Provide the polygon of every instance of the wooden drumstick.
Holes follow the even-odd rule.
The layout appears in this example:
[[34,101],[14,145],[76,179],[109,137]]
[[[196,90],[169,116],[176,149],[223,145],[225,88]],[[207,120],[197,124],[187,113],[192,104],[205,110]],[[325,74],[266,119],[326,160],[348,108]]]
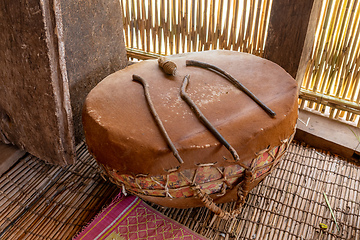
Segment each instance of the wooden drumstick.
[[[201,112],[200,110],[187,94],[186,91],[187,85],[188,87],[189,79],[190,75],[186,75],[183,80],[180,93],[181,97],[190,107],[197,117],[203,124],[216,138],[221,143],[229,150],[233,157],[235,161],[239,161],[240,159],[238,154],[236,151],[226,140],[216,129]],[[240,165],[245,168],[247,168],[248,167],[240,163],[237,163]]]
[[200,67],[206,69],[210,69],[222,76],[224,77],[236,87],[242,91],[247,95],[261,107],[269,116],[274,118],[277,114],[268,107],[260,100],[249,90],[233,77],[228,73],[221,69],[213,65],[206,63],[198,61],[192,60],[186,60],[186,66],[193,66]]
[[164,126],[163,125],[161,120],[157,113],[150,97],[149,90],[149,86],[147,82],[144,79],[137,75],[133,75],[133,81],[135,81],[139,83],[143,86],[144,90],[144,94],[152,115],[157,125],[167,144],[170,148],[172,150],[173,154],[175,157],[181,164],[184,163],[178,152],[176,148],[172,142]]

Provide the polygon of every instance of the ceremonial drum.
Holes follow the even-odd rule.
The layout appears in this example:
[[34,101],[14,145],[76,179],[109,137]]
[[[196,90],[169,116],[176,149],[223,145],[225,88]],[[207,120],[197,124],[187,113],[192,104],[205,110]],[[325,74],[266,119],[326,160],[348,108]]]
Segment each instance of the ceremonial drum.
[[[293,137],[297,116],[297,85],[294,79],[280,67],[273,62],[249,54],[229,51],[208,51],[169,56],[168,59],[148,60],[134,64],[107,77],[90,92],[86,99],[83,112],[83,125],[88,148],[110,180],[127,192],[137,195],[143,199],[163,206],[181,208],[205,206],[209,208],[221,217],[227,219],[236,215],[250,190],[269,174],[280,161]],[[237,207],[231,212],[223,212],[216,204],[237,200]]]

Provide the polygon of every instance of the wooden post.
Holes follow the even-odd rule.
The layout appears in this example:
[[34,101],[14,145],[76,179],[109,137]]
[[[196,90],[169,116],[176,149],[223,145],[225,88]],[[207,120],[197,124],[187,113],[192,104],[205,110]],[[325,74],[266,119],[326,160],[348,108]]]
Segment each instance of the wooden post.
[[79,141],[82,137],[81,116],[82,102],[89,91],[101,80],[109,74],[126,66],[127,62],[125,46],[123,41],[122,18],[119,0],[92,0],[86,1],[64,0],[42,0],[12,1],[0,0],[0,68],[0,140],[12,143],[38,157],[49,162],[63,165],[73,163],[75,158],[75,137]]
[[308,27],[304,44],[297,73],[296,76],[296,81],[298,82],[299,90],[299,92],[303,81],[308,63],[311,57],[311,55],[312,49],[314,45],[316,28],[320,17],[320,13],[323,2],[323,0],[314,0],[314,2],[309,21]]
[[265,47],[265,58],[266,58],[282,66],[289,74],[295,78],[297,73],[306,35],[312,8],[314,0],[291,1],[285,0],[273,0],[267,37]]

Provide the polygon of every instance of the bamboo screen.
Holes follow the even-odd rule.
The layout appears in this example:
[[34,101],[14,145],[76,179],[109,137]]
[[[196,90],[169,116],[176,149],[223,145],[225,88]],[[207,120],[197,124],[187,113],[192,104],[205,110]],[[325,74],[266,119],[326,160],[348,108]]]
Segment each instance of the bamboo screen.
[[[136,59],[156,58],[160,55],[165,55],[214,49],[226,49],[251,53],[259,56],[263,56],[272,0],[120,0],[122,6],[125,41],[129,58]],[[360,58],[359,54],[360,40],[360,17],[359,0],[320,0],[323,2],[311,57],[307,67],[300,93],[300,107],[318,111],[330,117],[347,121],[359,127],[360,104]]]
[[360,80],[360,53],[359,49],[360,45],[360,5],[358,0],[345,0],[341,1],[333,0],[324,0],[315,37],[311,58],[308,64],[300,93],[301,103],[301,107],[318,111],[330,117],[346,121],[355,125],[360,126],[359,116],[360,112]]
[[151,58],[156,56],[215,49],[224,49],[247,52],[260,56],[263,55],[267,30],[267,26],[272,0],[120,0],[123,12],[123,20],[125,35],[125,43],[128,49],[128,56],[143,59]]

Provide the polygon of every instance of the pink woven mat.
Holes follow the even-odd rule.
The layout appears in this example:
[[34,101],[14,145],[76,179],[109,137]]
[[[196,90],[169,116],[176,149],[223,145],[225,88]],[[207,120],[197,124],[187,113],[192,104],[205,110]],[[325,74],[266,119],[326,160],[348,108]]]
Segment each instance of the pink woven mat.
[[207,239],[201,236],[182,225],[156,211],[137,197],[133,196],[124,196],[120,193],[105,210],[102,211],[87,227],[74,238],[74,240],[102,240],[145,239],[155,240],[168,239],[182,239],[186,240],[199,239]]

